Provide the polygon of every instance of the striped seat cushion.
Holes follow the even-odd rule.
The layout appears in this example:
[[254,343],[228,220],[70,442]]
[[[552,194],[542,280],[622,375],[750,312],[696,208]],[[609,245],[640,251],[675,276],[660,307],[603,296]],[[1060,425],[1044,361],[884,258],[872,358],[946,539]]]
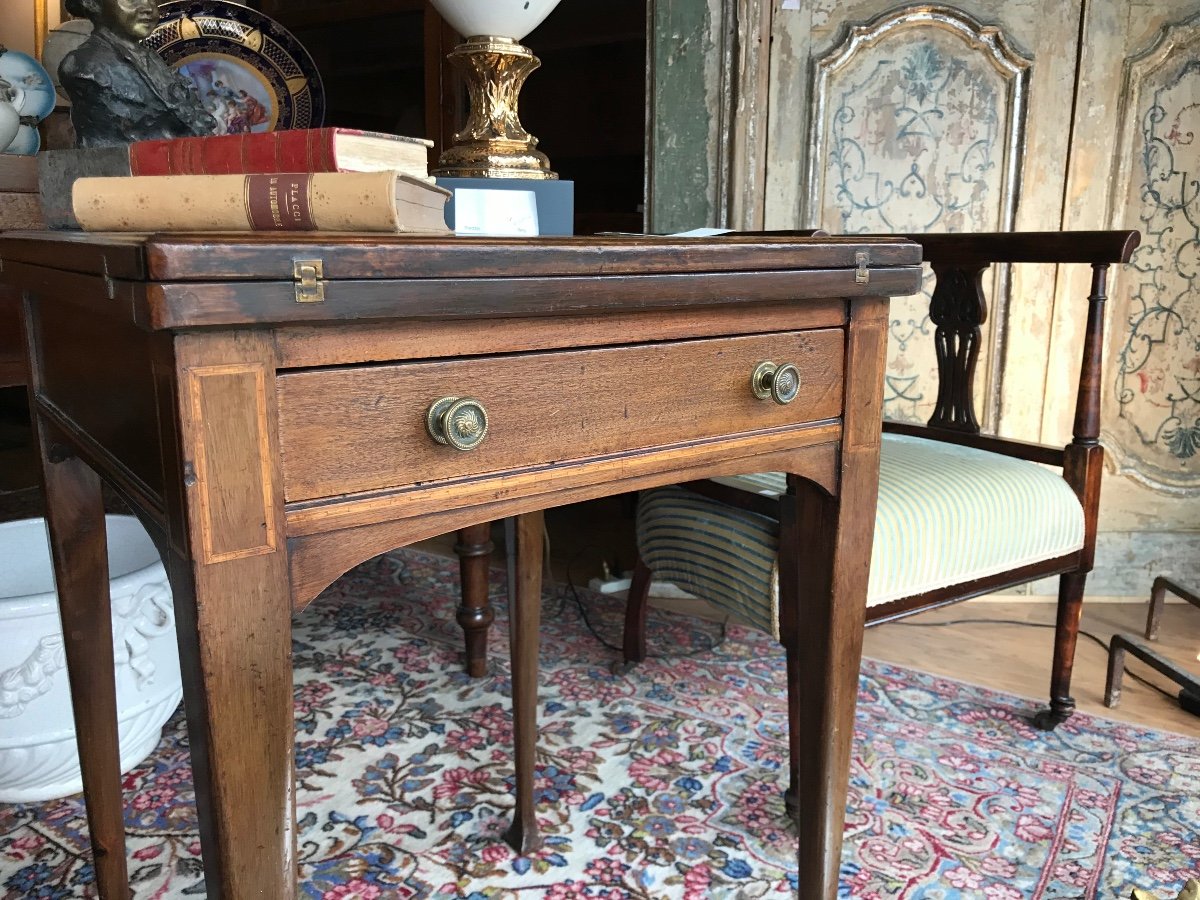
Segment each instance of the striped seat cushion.
[[[1085,537],[1082,506],[1060,474],[1043,466],[985,451],[915,437],[885,434],[881,451],[879,496],[867,600],[869,607],[1013,569],[1081,549]],[[672,486],[641,494],[636,528],[641,557],[660,580],[669,581],[760,628],[778,635],[777,521]],[[715,479],[774,497],[785,491],[785,477],[779,472]]]

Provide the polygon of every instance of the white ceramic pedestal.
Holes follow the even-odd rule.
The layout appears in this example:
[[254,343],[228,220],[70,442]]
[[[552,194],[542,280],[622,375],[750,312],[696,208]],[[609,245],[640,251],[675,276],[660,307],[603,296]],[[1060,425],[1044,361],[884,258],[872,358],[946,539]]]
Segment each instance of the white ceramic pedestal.
[[[82,790],[59,615],[44,519],[30,519],[0,524],[0,701],[0,802],[35,802],[67,796]],[[171,593],[157,551],[135,517],[106,516],[122,773],[138,764],[156,748],[164,724],[176,708],[182,696]]]

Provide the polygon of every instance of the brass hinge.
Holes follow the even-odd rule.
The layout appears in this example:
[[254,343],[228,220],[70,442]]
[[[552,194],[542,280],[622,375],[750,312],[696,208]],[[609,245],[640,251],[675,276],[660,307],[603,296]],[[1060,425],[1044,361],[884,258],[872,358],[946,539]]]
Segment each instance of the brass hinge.
[[325,284],[323,280],[323,264],[321,260],[308,260],[296,259],[294,263],[295,295],[295,301],[299,303],[321,302],[325,300]]
[[861,251],[855,253],[855,262],[856,266],[855,277],[856,284],[867,284],[870,280],[870,275],[868,267],[870,262],[869,252]]

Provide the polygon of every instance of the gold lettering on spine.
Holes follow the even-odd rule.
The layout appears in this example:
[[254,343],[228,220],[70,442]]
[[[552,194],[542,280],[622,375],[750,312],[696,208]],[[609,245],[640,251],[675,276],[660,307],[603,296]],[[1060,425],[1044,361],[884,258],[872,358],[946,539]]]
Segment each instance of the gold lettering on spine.
[[311,212],[312,186],[312,176],[307,173],[251,174],[246,176],[246,199],[248,220],[252,229],[278,232],[283,231],[310,230],[314,228]]
[[293,179],[288,182],[285,198],[286,212],[291,223],[291,229],[299,229],[304,227],[303,214],[303,208],[300,195],[302,187],[302,183]]
[[274,228],[278,230],[283,229],[283,220],[280,212],[279,179],[277,176],[271,176],[269,182],[269,195],[270,211]]

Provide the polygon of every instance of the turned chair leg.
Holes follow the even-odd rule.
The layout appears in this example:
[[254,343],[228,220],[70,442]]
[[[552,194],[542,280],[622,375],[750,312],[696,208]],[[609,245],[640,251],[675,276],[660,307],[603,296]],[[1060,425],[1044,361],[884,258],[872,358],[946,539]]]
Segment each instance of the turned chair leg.
[[464,633],[466,662],[465,668],[468,675],[477,678],[488,674],[487,639],[495,615],[489,601],[488,573],[490,558],[494,546],[491,540],[491,523],[486,522],[458,530],[454,549],[460,560],[461,597],[456,619]]
[[1034,725],[1043,730],[1052,730],[1073,715],[1076,701],[1070,696],[1070,687],[1086,578],[1086,573],[1075,572],[1061,575],[1051,680],[1049,709],[1042,710],[1034,717]]
[[623,661],[614,666],[615,674],[624,674],[646,658],[646,621],[648,609],[649,592],[652,576],[651,571],[639,555],[636,562],[626,605],[623,641]]

